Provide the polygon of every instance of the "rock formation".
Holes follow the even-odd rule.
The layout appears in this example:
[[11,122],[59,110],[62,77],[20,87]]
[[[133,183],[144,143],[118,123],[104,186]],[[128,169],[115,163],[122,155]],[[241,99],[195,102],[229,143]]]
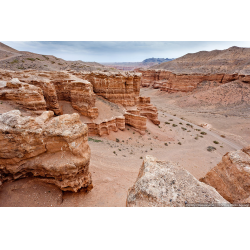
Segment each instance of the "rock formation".
[[11,111],[0,115],[0,184],[9,181],[27,177],[36,177],[48,183],[54,184],[64,191],[72,191],[76,192],[81,189],[90,190],[92,186],[91,174],[89,173],[90,151],[88,143],[88,130],[87,125],[83,124],[80,120],[79,114],[65,115],[58,116],[53,118],[54,113],[51,111],[45,111],[41,116],[35,117],[22,117],[20,111],[16,110]]
[[146,156],[140,169],[138,177],[134,185],[129,189],[127,199],[127,206],[132,207],[161,207],[170,206],[174,207],[181,206],[229,206],[230,204],[213,188],[197,180],[188,172],[180,167],[175,163],[168,161],[169,162],[159,161],[151,156]]
[[111,102],[121,104],[126,107],[127,106],[134,106],[136,101],[136,97],[138,97],[140,90],[141,74],[133,72],[102,72],[96,71],[94,72],[85,72],[73,73],[78,77],[89,81],[93,85],[93,89],[96,94],[105,98]]
[[98,124],[99,123],[87,123],[89,133],[87,134],[92,135],[96,135],[100,136],[105,135],[109,135],[111,131],[117,132],[119,128],[121,131],[125,130],[125,118],[124,116],[120,116],[107,121],[102,122]]
[[250,198],[250,146],[236,151],[226,153],[222,158],[222,161],[210,171],[206,174],[207,175],[199,180],[213,187],[227,200],[232,203],[241,203],[241,201]]
[[29,84],[23,83],[22,83],[16,78],[6,82],[1,80],[0,85],[0,100],[10,100],[21,106],[23,108],[35,111],[45,111],[46,109],[46,105],[42,91],[40,88]]
[[178,73],[178,74],[165,70],[137,70],[142,73],[141,82],[141,87],[151,87],[165,91],[171,93],[180,91],[183,92],[189,92],[194,90],[201,83],[205,81],[214,81],[220,84],[222,84],[237,80],[239,80],[245,83],[250,83],[250,75],[228,74],[222,74],[224,73],[218,74],[219,73],[213,74],[200,74],[196,73],[184,74]]
[[143,135],[145,134],[146,128],[146,124],[147,118],[143,116],[135,115],[130,113],[126,113],[124,114],[125,118],[125,123],[131,126],[138,132]]
[[[30,70],[18,71],[0,70],[0,80],[4,81],[8,81],[13,78],[18,77],[22,84],[29,84],[38,87],[46,102],[46,106],[39,110],[51,110],[57,115],[61,115],[63,112],[59,104],[60,101],[70,102],[72,107],[82,115],[91,119],[91,121],[85,121],[88,125],[90,134],[95,135],[109,134],[111,131],[124,130],[127,123],[141,133],[145,133],[146,127],[146,117],[151,120],[154,124],[159,124],[157,108],[150,103],[150,97],[139,97],[141,77],[141,73],[129,72],[103,72],[99,71],[87,72],[86,71],[80,72],[72,70],[66,71],[42,71]],[[124,113],[111,118],[95,120],[99,114],[98,108],[95,105],[97,95],[105,99],[110,102],[121,105],[128,110],[128,114],[132,112],[135,119],[131,120],[131,116],[127,115],[122,118],[118,118],[124,115]]]
[[158,112],[156,107],[150,103],[150,97],[138,97],[137,106],[138,110],[139,108],[140,114],[141,116],[145,116],[146,117],[154,123],[154,124],[159,125],[160,123],[160,121],[158,119]]

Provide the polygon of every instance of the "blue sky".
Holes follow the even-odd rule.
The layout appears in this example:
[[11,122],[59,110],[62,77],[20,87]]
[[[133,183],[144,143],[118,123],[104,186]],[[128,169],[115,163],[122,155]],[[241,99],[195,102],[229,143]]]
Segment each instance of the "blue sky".
[[147,58],[153,57],[168,58],[176,58],[184,55],[188,53],[192,53],[204,50],[210,51],[216,49],[226,49],[232,46],[246,47],[250,47],[250,42],[232,42],[228,41],[224,42],[220,41],[215,42],[209,41],[210,42],[188,41],[133,41],[82,41],[16,41],[1,41],[4,43],[20,51],[28,51],[41,54],[49,55],[53,55],[66,60],[76,60],[102,62],[139,62]]

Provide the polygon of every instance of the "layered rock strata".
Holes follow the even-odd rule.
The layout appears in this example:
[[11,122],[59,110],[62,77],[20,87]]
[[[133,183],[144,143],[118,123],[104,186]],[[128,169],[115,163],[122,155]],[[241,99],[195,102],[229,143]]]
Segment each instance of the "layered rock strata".
[[146,124],[147,118],[143,116],[135,115],[130,113],[126,113],[124,114],[125,118],[125,123],[133,127],[134,129],[135,130],[141,134],[144,135],[146,130]]
[[127,106],[134,106],[136,101],[135,98],[139,96],[141,79],[141,74],[133,72],[102,72],[96,71],[94,72],[85,72],[73,73],[78,77],[89,81],[93,85],[93,89],[96,94],[105,98],[111,102],[121,104],[126,107]]
[[239,80],[245,83],[250,83],[250,75],[228,74],[194,74],[196,73],[190,74],[176,74],[169,71],[163,70],[137,70],[142,73],[141,82],[141,87],[152,87],[164,91],[172,93],[180,91],[183,92],[189,92],[194,90],[201,82],[206,81],[214,81],[221,84],[227,83],[232,81]]
[[111,131],[117,132],[118,130],[118,129],[123,131],[124,129],[125,131],[125,117],[123,116],[119,116],[121,117],[117,117],[110,120],[99,123],[87,123],[89,133],[88,131],[89,136],[90,135],[96,135],[100,136],[105,135],[109,135]]
[[221,162],[206,174],[207,175],[199,180],[213,187],[227,200],[232,203],[240,203],[244,200],[250,198],[250,146],[236,151],[226,153],[222,158]]
[[54,184],[64,191],[71,191],[76,192],[81,189],[88,190],[92,189],[92,184],[91,175],[89,171],[90,153],[90,149],[88,143],[88,130],[87,125],[83,124],[80,120],[79,114],[63,115],[57,117],[53,117],[54,113],[51,111],[45,111],[41,116],[35,117],[22,117],[20,111],[16,110],[11,111],[0,115],[0,184],[5,182],[27,177],[36,177],[48,183]]
[[138,97],[137,102],[137,107],[140,112],[140,115],[143,116],[147,117],[150,120],[155,124],[158,125],[160,124],[160,121],[158,119],[158,111],[156,107],[150,103],[150,97]]
[[134,185],[129,189],[126,203],[128,207],[167,207],[190,206],[229,206],[230,204],[212,187],[200,182],[187,171],[177,165],[176,163],[168,161],[167,162],[159,161],[155,158],[151,156],[146,156],[140,169],[138,177]]
[[65,71],[48,71],[25,70],[21,72],[8,71],[0,70],[0,80],[7,80],[13,77],[18,77],[21,82],[31,84],[36,86],[42,89],[46,104],[48,110],[52,110],[56,115],[62,114],[62,110],[59,105],[58,101],[63,100],[71,102],[73,108],[79,111],[82,115],[87,116],[93,119],[98,116],[98,110],[95,106],[95,96],[92,85],[88,81],[80,79],[73,75]]
[[7,81],[1,81],[0,84],[0,100],[10,100],[21,106],[21,107],[29,110],[38,111],[45,111],[46,109],[46,102],[45,102],[42,90],[38,87],[26,83],[22,83],[16,78],[15,78],[11,80],[6,82]]

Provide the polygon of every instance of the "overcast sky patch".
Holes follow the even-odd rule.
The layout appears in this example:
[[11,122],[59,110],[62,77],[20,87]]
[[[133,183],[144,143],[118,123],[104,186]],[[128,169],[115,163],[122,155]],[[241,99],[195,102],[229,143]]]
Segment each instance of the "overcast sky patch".
[[209,51],[216,49],[226,49],[232,46],[245,47],[250,47],[250,42],[217,42],[181,41],[177,42],[171,41],[123,41],[72,41],[4,41],[2,42],[20,51],[26,51],[46,55],[51,55],[68,60],[79,60],[91,62],[140,62],[147,58],[155,57],[156,58],[176,58],[184,55],[188,53],[193,53],[204,50]]

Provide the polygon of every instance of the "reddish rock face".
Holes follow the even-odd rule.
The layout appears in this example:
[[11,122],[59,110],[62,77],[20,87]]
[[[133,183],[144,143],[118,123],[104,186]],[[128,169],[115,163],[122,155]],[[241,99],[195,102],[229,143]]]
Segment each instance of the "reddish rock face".
[[232,203],[241,203],[242,200],[249,199],[250,195],[250,145],[244,149],[232,152],[227,153],[223,156],[222,160],[219,164],[206,174],[207,175],[199,180],[213,187],[227,200]]
[[0,100],[9,100],[13,101],[18,104],[23,108],[36,111],[45,111],[46,109],[46,105],[43,94],[42,90],[38,87],[26,83],[22,83],[16,78],[6,82],[2,81],[2,83],[0,83]]
[[145,116],[146,117],[154,123],[154,124],[159,125],[160,123],[160,121],[158,119],[158,111],[156,107],[150,103],[150,97],[139,97],[137,103],[137,108],[139,109],[140,113],[141,116]]
[[64,191],[72,191],[76,192],[81,189],[90,190],[92,186],[91,174],[89,173],[90,151],[88,143],[88,126],[80,122],[79,114],[63,115],[53,118],[54,113],[51,111],[46,111],[40,116],[35,118],[27,116],[22,118],[20,111],[16,110],[11,111],[0,115],[0,185],[4,182],[32,176],[40,179],[48,183],[54,184]]
[[122,117],[117,117],[113,119],[99,123],[100,124],[94,123],[87,123],[89,133],[87,134],[92,135],[96,135],[100,136],[105,135],[109,135],[111,131],[117,132],[119,130],[117,129],[124,130],[125,130],[125,117],[121,116]]
[[121,105],[125,106],[135,106],[135,98],[139,96],[140,87],[141,79],[141,73],[127,72],[112,73],[108,72],[81,72],[79,73],[74,73],[80,78],[85,79],[89,81],[93,85],[93,89],[96,94],[105,98],[111,102],[123,104]]
[[197,74],[193,73],[187,74],[176,74],[169,71],[163,70],[137,70],[142,73],[141,82],[141,87],[152,87],[164,91],[172,93],[180,91],[183,92],[188,92],[194,90],[201,82],[206,81],[214,81],[222,84],[233,81],[238,79],[246,83],[250,83],[250,76],[246,75],[242,75],[234,74],[231,75],[227,74]]
[[46,104],[48,110],[52,110],[56,115],[62,114],[62,110],[59,105],[58,100],[63,100],[68,101],[72,103],[72,107],[77,110],[83,115],[87,116],[94,119],[98,116],[98,110],[95,106],[95,96],[92,85],[87,81],[76,77],[72,75],[65,71],[58,71],[60,72],[52,71],[44,71],[28,70],[16,72],[17,71],[8,71],[0,70],[0,79],[7,80],[13,77],[19,77],[20,81],[34,85],[40,88],[44,97]]
[[125,118],[125,123],[131,126],[138,132],[143,135],[144,133],[145,135],[146,128],[146,124],[147,118],[143,116],[135,115],[130,113],[126,113],[124,114]]

